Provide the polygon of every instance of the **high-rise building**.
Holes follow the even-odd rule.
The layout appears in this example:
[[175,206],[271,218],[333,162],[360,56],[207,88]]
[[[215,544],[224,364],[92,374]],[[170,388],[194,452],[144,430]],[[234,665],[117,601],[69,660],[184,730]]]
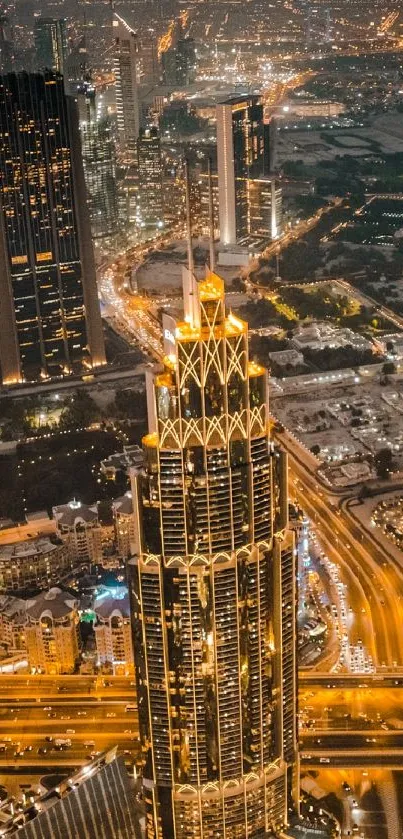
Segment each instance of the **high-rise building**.
[[104,342],[96,282],[94,259],[83,172],[76,105],[65,96],[62,77],[48,72],[43,75],[22,73],[0,76],[0,291],[2,303],[0,310],[0,362],[4,384],[77,371],[105,364]]
[[161,144],[159,132],[155,126],[149,128],[141,129],[137,143],[138,162],[140,219],[142,224],[147,227],[154,226],[161,227],[163,223],[163,169],[161,151]]
[[24,811],[18,810],[8,821],[2,820],[2,828],[4,833],[12,835],[16,839],[37,839],[44,836],[54,839],[66,839],[66,837],[108,837],[108,839],[142,839],[141,810],[135,796],[135,790],[128,774],[123,755],[117,756],[116,748],[98,756],[94,761],[85,765],[62,780],[53,788],[49,789],[41,796],[30,802]]
[[187,86],[193,83],[195,79],[196,69],[196,53],[194,40],[190,38],[180,38],[168,49],[161,55],[164,82],[168,85],[179,86]]
[[5,73],[12,72],[15,58],[14,55],[14,46],[10,31],[8,18],[2,14],[0,16],[0,73]]
[[57,73],[64,74],[65,70],[65,61],[67,53],[67,44],[66,21],[63,19],[56,19],[45,17],[41,17],[35,21],[34,35],[37,69],[41,71],[46,69]]
[[92,234],[94,238],[110,237],[118,232],[118,208],[116,174],[116,153],[111,122],[108,117],[103,115],[98,105],[95,88],[91,80],[85,80],[77,90],[77,97],[84,172],[91,223]]
[[219,193],[220,232],[221,240],[224,245],[234,244],[250,233],[250,198],[249,191],[250,181],[268,175],[270,167],[270,127],[264,121],[264,108],[257,96],[246,96],[227,100],[217,106],[217,150]]
[[136,145],[139,132],[139,116],[138,73],[137,65],[138,57],[138,43],[137,34],[123,18],[115,12],[113,22],[115,41],[114,63],[116,82],[116,103],[120,150],[122,156],[130,159],[136,155]]
[[78,659],[80,646],[79,637],[79,617],[78,612],[79,602],[70,591],[63,591],[58,587],[54,587],[49,590],[36,596],[27,603],[26,614],[27,621],[25,631],[28,662],[31,670],[51,675],[73,673]]
[[138,542],[136,554],[129,562],[140,734],[144,761],[143,772],[147,817],[147,839],[246,839],[260,839],[287,824],[288,804],[296,779],[296,586],[294,541],[288,529],[285,455],[278,457],[270,440],[266,371],[248,358],[248,326],[225,309],[224,282],[213,272],[198,284],[189,270],[184,277],[184,321],[173,325],[171,317],[164,324],[166,369],[148,377],[149,434],[144,438],[145,468],[132,484]]

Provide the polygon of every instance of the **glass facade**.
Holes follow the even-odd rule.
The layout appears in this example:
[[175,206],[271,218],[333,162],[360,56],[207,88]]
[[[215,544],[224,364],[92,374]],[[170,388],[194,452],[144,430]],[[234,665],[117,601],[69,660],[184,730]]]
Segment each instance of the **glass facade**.
[[[167,357],[164,372],[156,375],[148,393],[150,434],[144,439],[145,469],[132,486],[140,539],[137,556],[130,561],[129,569],[145,797],[147,804],[147,839],[239,839],[264,837],[269,830],[279,828],[287,820],[287,792],[296,760],[295,720],[293,716],[291,738],[284,737],[283,724],[285,701],[295,708],[295,683],[288,689],[288,673],[295,670],[295,586],[283,572],[281,543],[286,530],[276,528],[278,494],[274,486],[274,456],[268,433],[266,371],[249,360],[247,325],[225,310],[223,281],[211,273],[199,284],[191,278],[185,301],[185,322],[177,324],[175,352]],[[292,557],[286,568],[294,574],[292,539],[288,536]],[[286,641],[286,663],[282,654],[282,634]]]
[[116,175],[116,154],[112,126],[111,122],[107,116],[101,116],[98,112],[95,88],[91,81],[84,81],[77,91],[84,172],[92,234],[94,238],[108,237],[117,233],[118,229],[118,209]]
[[61,76],[20,73],[0,77],[0,259],[3,264],[2,297],[10,295],[10,308],[14,333],[7,346],[0,339],[0,350],[3,380],[7,380],[7,370],[14,371],[15,379],[29,379],[71,372],[91,363],[88,329],[88,320],[91,314],[100,321],[99,309],[91,312],[91,305],[86,306],[84,282],[95,285],[95,274],[84,277],[80,236],[82,231],[77,213],[79,197],[75,181],[77,161],[73,159],[71,136],[71,118]]

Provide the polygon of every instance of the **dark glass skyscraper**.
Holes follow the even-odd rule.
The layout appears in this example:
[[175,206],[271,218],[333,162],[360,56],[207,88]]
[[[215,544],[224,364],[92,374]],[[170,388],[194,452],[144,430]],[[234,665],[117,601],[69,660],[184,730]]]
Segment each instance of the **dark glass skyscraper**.
[[185,320],[175,325],[170,317],[164,322],[165,370],[148,379],[149,434],[144,438],[145,470],[132,484],[138,537],[137,554],[129,563],[144,787],[147,810],[147,839],[261,839],[287,822],[287,803],[296,778],[296,589],[294,541],[288,527],[286,455],[276,456],[269,438],[266,371],[248,358],[248,325],[225,310],[224,282],[213,272],[198,284],[189,270],[185,277]]
[[97,293],[93,252],[83,172],[76,105],[65,96],[62,76],[47,73],[43,75],[22,73],[0,76],[0,358],[3,382],[8,383],[67,373],[105,363],[102,327]]
[[37,69],[42,71],[46,69],[59,73],[64,74],[65,70],[65,60],[67,52],[67,46],[66,23],[65,19],[57,19],[42,17],[35,21],[34,35]]
[[250,219],[250,199],[249,190],[251,181],[268,175],[270,170],[270,126],[264,122],[264,108],[257,96],[245,96],[227,100],[217,106],[217,147],[220,215],[220,235],[224,244],[233,244],[251,232]]

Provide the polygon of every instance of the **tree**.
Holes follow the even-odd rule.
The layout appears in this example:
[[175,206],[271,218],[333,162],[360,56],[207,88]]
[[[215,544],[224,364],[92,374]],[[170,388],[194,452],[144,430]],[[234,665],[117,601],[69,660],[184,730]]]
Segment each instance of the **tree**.
[[392,453],[389,448],[383,448],[376,453],[375,460],[375,466],[378,477],[382,479],[386,479],[390,477],[390,473],[392,470],[393,462]]
[[383,364],[382,371],[383,375],[391,375],[396,374],[397,370],[396,366],[393,361],[388,361]]
[[63,410],[60,419],[60,429],[72,429],[85,428],[99,420],[101,415],[98,407],[95,402],[85,390],[77,390],[69,400]]
[[311,447],[310,451],[316,456],[318,456],[320,453],[321,449],[319,445],[317,444],[315,444]]

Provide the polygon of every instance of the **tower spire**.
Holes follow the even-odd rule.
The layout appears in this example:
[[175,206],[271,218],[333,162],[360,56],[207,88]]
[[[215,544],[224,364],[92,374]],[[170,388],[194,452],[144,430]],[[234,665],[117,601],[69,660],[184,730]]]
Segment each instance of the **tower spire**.
[[209,254],[210,268],[211,272],[215,272],[215,261],[214,238],[214,212],[213,197],[212,174],[212,165],[211,156],[208,159],[208,182],[209,204]]
[[192,222],[191,215],[190,192],[190,168],[188,159],[185,157],[185,173],[186,195],[186,216],[187,238],[188,266],[189,273],[194,274],[194,264],[192,240]]

